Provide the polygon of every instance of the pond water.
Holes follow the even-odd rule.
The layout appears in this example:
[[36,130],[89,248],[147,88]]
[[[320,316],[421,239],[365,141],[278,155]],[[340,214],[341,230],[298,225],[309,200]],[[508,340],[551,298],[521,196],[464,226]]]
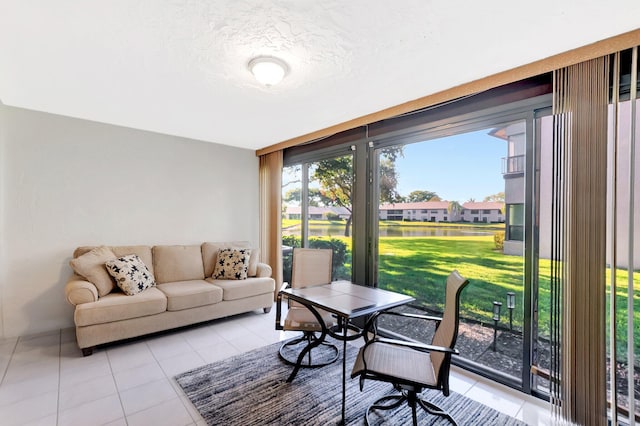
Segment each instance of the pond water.
[[[469,228],[435,227],[431,226],[425,227],[420,226],[402,227],[383,227],[379,229],[379,237],[425,237],[429,236],[438,237],[467,236],[492,236],[497,230],[484,230],[476,228]],[[344,225],[321,225],[323,226],[311,225],[309,231],[309,236],[344,236]],[[283,235],[300,235],[300,226],[294,226],[282,230]]]
[[493,235],[495,231],[489,231],[474,229],[465,229],[446,227],[401,227],[395,228],[381,228],[379,231],[379,237],[409,237],[442,236],[446,237],[455,236],[489,236]]

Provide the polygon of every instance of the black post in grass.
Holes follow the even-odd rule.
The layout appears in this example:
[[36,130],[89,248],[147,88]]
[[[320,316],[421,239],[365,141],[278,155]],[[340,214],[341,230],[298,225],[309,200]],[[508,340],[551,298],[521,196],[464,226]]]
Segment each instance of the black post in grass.
[[512,323],[512,319],[513,311],[515,307],[515,293],[513,292],[507,292],[507,307],[509,310],[509,327],[511,332],[513,329]]
[[493,347],[493,351],[496,352],[497,327],[500,320],[500,315],[502,303],[500,302],[494,301],[493,304],[493,310],[494,330]]

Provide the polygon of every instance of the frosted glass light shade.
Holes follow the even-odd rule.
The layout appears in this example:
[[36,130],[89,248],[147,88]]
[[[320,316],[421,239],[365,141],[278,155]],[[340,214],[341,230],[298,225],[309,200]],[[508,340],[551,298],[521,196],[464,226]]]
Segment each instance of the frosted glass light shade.
[[248,67],[258,82],[267,86],[271,86],[280,83],[286,74],[287,70],[287,65],[282,61],[276,58],[268,57],[258,57],[260,58],[255,58],[250,61]]

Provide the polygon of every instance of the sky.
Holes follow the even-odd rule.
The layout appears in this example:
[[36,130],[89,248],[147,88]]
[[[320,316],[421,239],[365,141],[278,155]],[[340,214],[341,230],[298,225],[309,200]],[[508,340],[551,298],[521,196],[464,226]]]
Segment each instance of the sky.
[[398,192],[404,196],[415,190],[426,190],[436,192],[442,200],[465,202],[472,198],[480,202],[487,196],[504,191],[504,180],[501,172],[502,168],[501,159],[507,156],[507,141],[488,135],[490,129],[478,131],[407,145],[404,148],[404,158],[396,159],[396,170],[398,174]]
[[[436,192],[442,200],[464,202],[469,200],[482,201],[487,196],[504,191],[504,180],[502,176],[502,158],[507,156],[507,141],[488,135],[492,128],[410,144],[404,146],[404,156],[396,159],[396,170],[398,174],[398,192],[404,196],[415,190],[426,190]],[[300,178],[287,174],[287,167],[283,175],[283,184]],[[284,192],[297,187],[298,183],[283,187]]]

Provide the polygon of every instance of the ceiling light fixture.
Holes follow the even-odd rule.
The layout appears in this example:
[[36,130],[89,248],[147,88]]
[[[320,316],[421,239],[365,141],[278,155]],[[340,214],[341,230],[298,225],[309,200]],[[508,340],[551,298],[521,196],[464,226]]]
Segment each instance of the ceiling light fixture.
[[282,60],[272,57],[258,57],[253,59],[249,62],[248,67],[258,82],[267,86],[272,86],[281,82],[288,70],[287,64]]

